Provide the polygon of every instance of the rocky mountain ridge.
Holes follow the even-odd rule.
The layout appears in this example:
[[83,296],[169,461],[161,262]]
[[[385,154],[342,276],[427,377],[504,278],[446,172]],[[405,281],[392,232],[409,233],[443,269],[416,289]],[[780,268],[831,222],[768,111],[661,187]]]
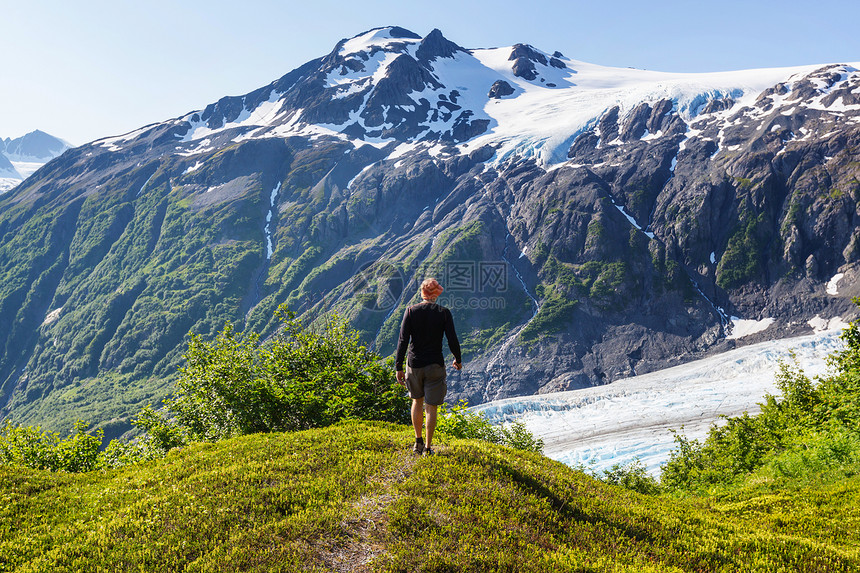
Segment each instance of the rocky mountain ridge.
[[272,312],[283,302],[311,322],[334,310],[346,317],[383,355],[392,352],[403,309],[415,299],[419,280],[433,273],[447,286],[442,302],[453,309],[469,365],[450,379],[450,398],[473,402],[601,384],[760,339],[798,334],[855,317],[858,260],[860,72],[851,64],[709,74],[673,74],[596,66],[522,44],[504,48],[464,49],[435,30],[423,38],[399,27],[379,28],[338,43],[333,51],[244,96],[223,98],[199,111],[70,150],[0,202],[0,253],[4,262],[1,292],[0,374],[5,414],[21,420],[99,418],[122,430],[137,406],[167,393],[189,331],[211,336],[226,321],[267,334],[277,327]]

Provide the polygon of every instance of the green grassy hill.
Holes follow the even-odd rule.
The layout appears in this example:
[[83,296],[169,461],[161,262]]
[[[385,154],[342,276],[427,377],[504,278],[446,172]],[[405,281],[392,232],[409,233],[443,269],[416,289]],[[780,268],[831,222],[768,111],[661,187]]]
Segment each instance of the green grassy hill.
[[409,451],[411,430],[395,424],[352,422],[306,432],[259,434],[174,450],[164,459],[118,469],[68,475],[0,465],[0,572],[202,571],[860,571],[860,477],[802,486],[766,481],[742,487],[729,494],[706,497],[647,496],[601,482],[542,456],[475,441],[450,440],[439,445],[438,456],[417,458]]

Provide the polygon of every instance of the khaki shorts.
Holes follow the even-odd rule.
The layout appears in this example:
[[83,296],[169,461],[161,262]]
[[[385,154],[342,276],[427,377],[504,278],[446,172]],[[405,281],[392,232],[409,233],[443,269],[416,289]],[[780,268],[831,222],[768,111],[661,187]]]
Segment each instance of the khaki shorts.
[[444,401],[447,391],[446,380],[446,369],[444,365],[432,364],[427,366],[418,368],[413,368],[407,365],[406,368],[406,386],[412,399],[417,399],[424,398],[426,404],[433,405],[441,405]]

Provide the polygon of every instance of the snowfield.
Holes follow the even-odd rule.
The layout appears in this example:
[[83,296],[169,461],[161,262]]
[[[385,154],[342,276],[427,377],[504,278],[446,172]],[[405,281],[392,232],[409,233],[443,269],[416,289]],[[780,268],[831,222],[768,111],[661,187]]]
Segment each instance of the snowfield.
[[[706,104],[717,99],[730,101],[730,108],[709,114],[727,127],[750,119],[736,116],[736,111],[753,104],[766,89],[785,82],[789,94],[770,95],[776,110],[788,115],[797,104],[789,98],[794,83],[821,68],[823,64],[792,67],[705,73],[675,73],[601,66],[528,48],[548,63],[533,60],[536,76],[530,80],[514,74],[512,56],[515,46],[458,51],[451,57],[436,57],[427,64],[438,86],[428,83],[421,89],[407,93],[415,105],[398,105],[413,110],[423,102],[446,101],[455,89],[458,113],[432,119],[429,115],[418,125],[425,130],[405,143],[392,138],[354,137],[348,129],[357,125],[369,131],[396,126],[389,124],[367,128],[363,115],[370,97],[379,82],[390,75],[391,66],[402,54],[417,59],[421,39],[392,36],[392,28],[377,28],[345,41],[338,55],[361,64],[361,69],[337,68],[328,72],[322,82],[332,101],[368,90],[360,104],[349,110],[349,118],[340,124],[311,123],[302,117],[303,109],[290,109],[283,103],[287,93],[276,92],[272,83],[269,98],[252,109],[243,108],[237,118],[213,128],[200,119],[200,111],[176,119],[189,128],[177,143],[191,143],[229,129],[240,129],[238,140],[288,136],[338,137],[358,145],[416,144],[429,134],[450,132],[463,110],[468,112],[473,120],[487,120],[487,131],[455,146],[463,154],[487,144],[497,149],[491,165],[532,157],[546,170],[568,163],[567,152],[577,136],[595,126],[603,114],[617,105],[622,119],[642,102],[672,101],[674,109],[690,127],[687,136],[694,137],[700,132],[691,126],[702,117]],[[828,89],[816,78],[822,92],[809,104],[814,108],[837,113],[860,108],[860,104],[823,101],[827,94],[860,74],[858,62],[838,66],[841,79]],[[125,135],[96,142],[111,151],[121,151],[123,143],[140,135],[147,127]],[[493,99],[487,94],[496,81],[505,81],[513,90],[512,94]],[[646,142],[661,138],[662,132],[642,135]],[[749,107],[751,115],[765,113]],[[602,145],[615,145],[617,141],[604,141]],[[201,153],[186,148],[182,153]]]
[[774,378],[780,361],[790,361],[793,354],[808,376],[816,376],[826,373],[825,356],[841,348],[840,329],[800,337],[759,343],[686,364],[590,388],[544,395],[504,399],[476,406],[470,410],[484,413],[493,424],[520,420],[533,433],[545,441],[545,455],[571,466],[584,465],[595,473],[638,457],[652,475],[658,475],[660,466],[666,462],[674,445],[674,430],[681,430],[689,438],[704,438],[712,424],[719,422],[721,416],[736,416],[745,412],[756,413],[766,394],[778,394]]

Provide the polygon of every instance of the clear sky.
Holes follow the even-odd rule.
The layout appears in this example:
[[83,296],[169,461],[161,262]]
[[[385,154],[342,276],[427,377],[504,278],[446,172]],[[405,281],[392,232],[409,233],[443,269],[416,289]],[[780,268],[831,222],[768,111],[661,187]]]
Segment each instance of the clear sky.
[[240,0],[0,0],[0,45],[2,52],[0,99],[0,137],[16,137],[38,128],[77,145],[197,110],[225,95],[240,95],[261,87],[309,60],[329,53],[338,40],[378,26],[399,25],[423,36],[438,27],[447,38],[469,49],[527,43],[549,52],[558,50],[568,57],[603,65],[683,72],[697,72],[860,61],[860,3],[855,0],[722,0],[707,2],[692,0],[475,0],[303,0]]

